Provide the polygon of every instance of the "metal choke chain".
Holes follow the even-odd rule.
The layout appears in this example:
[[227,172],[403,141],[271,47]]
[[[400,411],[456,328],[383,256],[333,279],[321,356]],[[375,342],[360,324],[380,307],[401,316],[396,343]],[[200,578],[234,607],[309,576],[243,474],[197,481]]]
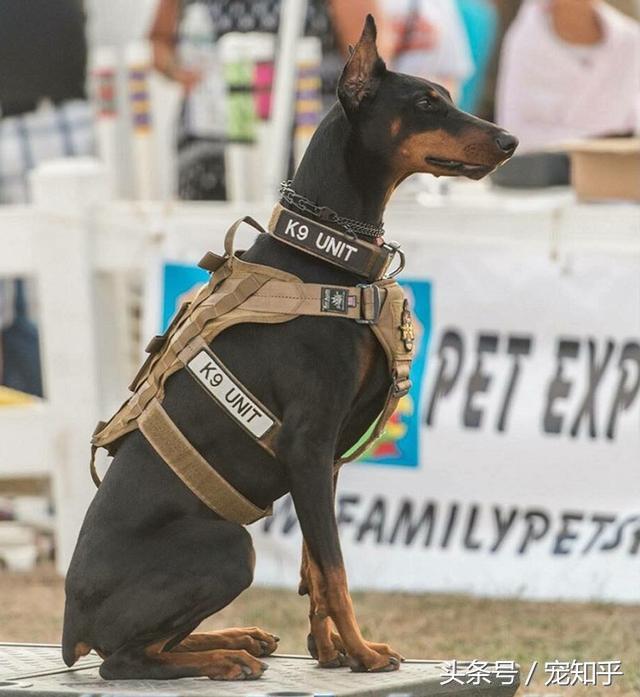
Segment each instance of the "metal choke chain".
[[281,182],[280,189],[281,200],[293,206],[301,212],[308,213],[322,221],[334,223],[353,235],[368,237],[374,239],[384,236],[384,225],[376,225],[358,220],[340,216],[330,208],[323,206],[319,206],[303,196],[299,194],[293,189],[291,179]]

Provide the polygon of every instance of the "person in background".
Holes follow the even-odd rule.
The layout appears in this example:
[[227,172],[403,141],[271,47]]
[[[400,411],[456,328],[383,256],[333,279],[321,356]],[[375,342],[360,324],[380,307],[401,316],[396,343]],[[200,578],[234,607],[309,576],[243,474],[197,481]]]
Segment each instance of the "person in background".
[[[185,98],[178,132],[179,170],[179,197],[184,198],[215,199],[225,198],[223,154],[224,127],[222,75],[212,81],[214,91],[220,91],[220,113],[211,115],[208,135],[197,126],[192,96],[197,85],[208,76],[200,69],[185,64],[183,58],[187,35],[192,30],[191,23],[213,44],[224,35],[233,32],[256,32],[276,34],[279,26],[281,0],[265,0],[261,2],[250,0],[160,0],[149,36],[153,49],[153,61],[155,69],[182,86]],[[317,36],[322,41],[322,64],[321,69],[323,101],[327,106],[333,103],[338,80],[349,44],[357,42],[366,13],[376,14],[378,20],[379,48],[382,55],[390,55],[393,39],[375,0],[309,0],[305,25],[305,36]],[[207,29],[201,32],[206,23]]]
[[[167,77],[180,83],[187,94],[203,78],[200,72],[181,65],[179,56],[180,28],[181,22],[190,5],[199,4],[206,6],[213,22],[216,40],[228,32],[255,32],[277,33],[279,24],[280,0],[267,0],[263,2],[254,2],[250,0],[159,0],[156,12],[149,35],[152,44],[154,68]],[[393,37],[375,0],[309,0],[304,34],[320,37],[323,42],[323,57],[332,56],[338,51],[341,59],[346,55],[348,45],[356,42],[360,33],[364,16],[368,13],[376,15],[379,51],[383,57],[389,57],[392,52]]]
[[85,93],[87,50],[85,34],[85,16],[82,0],[0,0],[0,203],[25,203],[29,197],[27,175],[38,164],[51,158],[92,154],[94,150],[92,110]]
[[397,71],[420,76],[438,82],[447,88],[455,100],[464,81],[474,73],[474,66],[467,35],[459,10],[455,0],[384,0],[383,7],[390,19],[395,36],[393,69]]
[[640,101],[640,29],[638,23],[600,0],[526,0],[506,35],[501,54],[496,99],[496,121],[518,136],[522,153],[562,146],[565,142],[578,138],[630,134],[640,126],[638,112]]
[[[56,157],[89,155],[94,152],[93,115],[85,93],[87,50],[85,35],[85,16],[82,0],[0,0],[0,204],[13,204],[29,202],[28,173],[40,163]],[[0,383],[37,395],[42,393],[39,365],[37,332],[28,317],[27,299],[29,286],[16,279],[0,279]]]

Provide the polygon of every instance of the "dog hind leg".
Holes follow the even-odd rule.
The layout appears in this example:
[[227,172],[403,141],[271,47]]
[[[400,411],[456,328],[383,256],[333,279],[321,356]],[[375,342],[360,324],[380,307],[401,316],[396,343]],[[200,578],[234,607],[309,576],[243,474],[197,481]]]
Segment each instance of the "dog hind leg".
[[[72,637],[97,650],[105,657],[102,674],[112,679],[129,677],[168,678],[180,675],[207,675],[215,679],[236,679],[256,676],[264,669],[259,662],[245,660],[250,654],[230,645],[228,636],[224,646],[203,647],[200,657],[189,651],[178,651],[171,659],[172,648],[186,640],[202,620],[221,610],[251,584],[253,572],[254,554],[250,536],[243,527],[226,521],[185,517],[170,522],[144,536],[129,538],[125,557],[121,556],[118,566],[112,560],[123,554],[122,545],[83,545],[79,564],[73,571],[67,590],[67,604],[65,620],[71,628],[84,625],[79,637]],[[88,602],[100,594],[106,596],[99,602]],[[79,574],[79,568],[88,569],[89,573]],[[215,648],[227,653],[210,653]]]
[[216,631],[192,633],[170,650],[174,652],[199,652],[217,649],[238,650],[244,650],[256,657],[263,657],[272,654],[277,648],[279,637],[256,627],[234,628]]
[[234,681],[260,678],[268,666],[243,650],[228,650],[224,649],[196,652],[173,652],[162,651],[166,641],[161,641],[144,647],[130,646],[123,647],[107,658],[100,668],[100,676],[107,680],[132,679],[174,679],[186,677],[208,677],[213,680],[227,680]]

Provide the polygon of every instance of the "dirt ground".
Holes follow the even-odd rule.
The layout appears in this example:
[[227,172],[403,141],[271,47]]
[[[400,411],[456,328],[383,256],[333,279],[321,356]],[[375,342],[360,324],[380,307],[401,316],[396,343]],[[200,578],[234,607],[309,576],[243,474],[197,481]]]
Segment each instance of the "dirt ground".
[[[385,594],[369,592],[354,594],[354,601],[363,632],[367,638],[388,642],[407,657],[492,660],[516,660],[522,667],[523,680],[535,660],[539,666],[530,685],[517,693],[523,697],[640,697],[640,607],[603,604],[538,603],[510,600],[490,600],[450,595]],[[0,573],[0,641],[59,643],[64,600],[63,583],[49,566],[29,574]],[[258,625],[281,636],[280,651],[287,653],[305,653],[307,602],[292,591],[251,588],[222,612],[204,623],[203,628]],[[545,687],[545,661],[604,661],[621,660],[625,676],[615,678],[612,687]]]

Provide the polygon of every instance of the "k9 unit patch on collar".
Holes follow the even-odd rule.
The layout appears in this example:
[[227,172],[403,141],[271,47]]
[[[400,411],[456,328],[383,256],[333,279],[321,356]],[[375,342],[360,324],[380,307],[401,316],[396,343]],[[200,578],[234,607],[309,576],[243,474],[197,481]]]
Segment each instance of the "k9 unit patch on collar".
[[202,348],[188,363],[187,368],[193,376],[225,411],[253,436],[258,439],[265,435],[270,428],[275,424],[275,419],[237,380],[228,370],[217,357]]

